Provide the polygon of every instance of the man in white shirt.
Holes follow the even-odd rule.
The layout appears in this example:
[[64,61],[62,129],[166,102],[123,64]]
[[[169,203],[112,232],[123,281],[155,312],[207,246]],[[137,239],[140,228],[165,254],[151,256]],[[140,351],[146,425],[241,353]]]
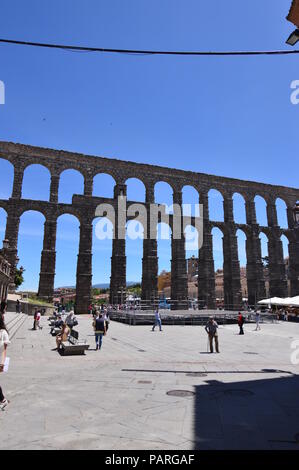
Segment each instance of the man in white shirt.
[[158,325],[159,326],[159,330],[162,331],[162,324],[160,315],[158,309],[156,309],[155,314],[155,322],[152,328],[152,331],[154,331],[156,326]]

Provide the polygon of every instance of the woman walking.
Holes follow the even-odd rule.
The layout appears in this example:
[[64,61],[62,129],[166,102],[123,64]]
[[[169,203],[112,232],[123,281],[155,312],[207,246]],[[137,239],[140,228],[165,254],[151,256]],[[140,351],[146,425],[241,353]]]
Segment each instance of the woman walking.
[[[5,325],[3,315],[0,315],[0,373],[3,373],[6,357],[6,352],[8,344],[10,344],[8,333]],[[7,406],[9,402],[8,401],[3,394],[3,392],[1,386],[0,387],[0,409],[3,410]]]
[[238,319],[238,323],[240,331],[239,332],[240,335],[244,335],[243,324],[244,326],[244,318],[241,312],[239,312]]

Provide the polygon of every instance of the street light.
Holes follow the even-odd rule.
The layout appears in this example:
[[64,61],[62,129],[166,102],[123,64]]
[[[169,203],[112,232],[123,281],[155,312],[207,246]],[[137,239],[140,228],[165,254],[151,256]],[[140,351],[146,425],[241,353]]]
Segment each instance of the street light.
[[291,45],[289,46],[294,46],[299,40],[299,29],[295,29],[288,38],[286,42],[286,44]]
[[8,239],[4,239],[3,242],[3,249],[9,249],[9,240]]

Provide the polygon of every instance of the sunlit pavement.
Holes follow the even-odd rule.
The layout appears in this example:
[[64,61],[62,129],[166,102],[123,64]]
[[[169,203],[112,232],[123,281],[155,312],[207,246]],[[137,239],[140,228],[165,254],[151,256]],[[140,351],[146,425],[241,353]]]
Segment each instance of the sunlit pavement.
[[[0,375],[0,383],[10,403],[5,412],[0,413],[1,440],[0,449],[295,449],[299,449],[299,366],[291,364],[292,342],[299,337],[299,323],[261,324],[261,331],[255,332],[255,324],[244,324],[245,336],[239,336],[237,324],[219,328],[220,355],[207,353],[207,336],[202,326],[164,326],[162,332],[154,331],[148,326],[130,326],[112,322],[101,351],[96,351],[90,316],[79,317],[78,330],[81,338],[88,341],[90,349],[85,356],[60,356],[55,350],[55,339],[50,335],[47,318],[42,318],[43,330],[32,331],[32,317],[24,318],[24,324],[14,330],[12,342],[9,348],[10,366],[9,373]],[[7,323],[13,324],[14,314],[6,314]]]

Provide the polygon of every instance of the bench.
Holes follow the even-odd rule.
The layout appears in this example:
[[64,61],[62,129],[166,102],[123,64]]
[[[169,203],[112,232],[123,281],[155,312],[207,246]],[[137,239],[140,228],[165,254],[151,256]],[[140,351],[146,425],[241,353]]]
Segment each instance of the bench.
[[71,331],[66,342],[62,342],[61,345],[61,351],[62,355],[81,355],[85,354],[85,351],[89,349],[89,344],[86,344],[86,341],[82,342],[83,341],[79,341],[79,334],[76,330],[71,330]]

